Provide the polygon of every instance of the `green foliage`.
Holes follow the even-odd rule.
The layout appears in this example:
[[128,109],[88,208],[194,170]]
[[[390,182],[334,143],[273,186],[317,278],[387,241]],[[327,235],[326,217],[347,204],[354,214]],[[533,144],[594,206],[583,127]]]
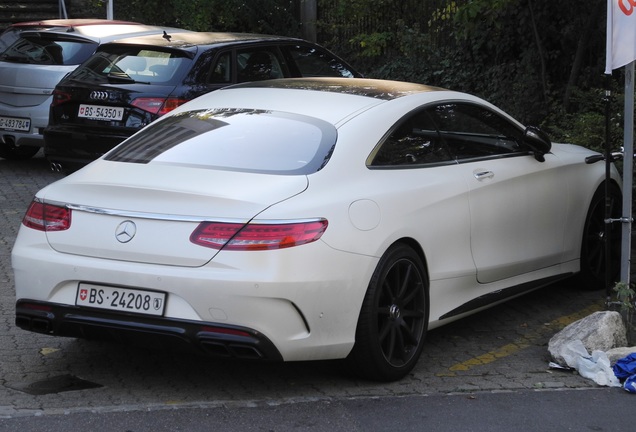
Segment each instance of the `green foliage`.
[[117,18],[144,22],[150,24],[172,26],[198,31],[212,31],[245,32],[298,36],[300,31],[296,11],[296,2],[291,0],[129,0],[125,2],[116,3],[115,14]]
[[[600,151],[605,142],[605,108],[602,89],[606,85],[603,75],[605,47],[605,23],[604,4],[595,0],[561,0],[557,2],[492,0],[317,0],[319,15],[317,25],[319,42],[344,57],[366,76],[419,82],[476,94],[500,106],[522,122],[541,126],[550,133],[554,141],[576,143]],[[298,36],[300,32],[298,17],[299,0],[129,0],[115,3],[116,18],[205,31],[240,31]],[[613,148],[620,148],[622,132],[621,105],[615,102],[612,111],[611,143]],[[621,94],[620,77],[613,78],[614,94]],[[96,7],[104,6],[104,0],[92,0]]]
[[[551,134],[554,141],[575,143],[598,150],[603,148],[605,140],[605,109],[602,89],[606,85],[603,77],[605,33],[604,5],[594,0],[563,0],[556,2],[497,0],[403,0],[399,1],[357,0],[350,1],[320,0],[318,6],[330,11],[319,24],[327,46],[344,56],[367,76],[420,82],[476,94],[500,106],[522,122],[542,126]],[[613,148],[620,148],[621,120],[616,113],[623,109],[616,105],[613,110],[611,141]],[[394,9],[386,8],[389,2]]]
[[634,309],[634,300],[636,295],[636,291],[632,288],[634,287],[624,282],[617,282],[613,289],[616,293],[617,300],[620,306],[621,312],[626,312],[630,311]]
[[618,282],[613,289],[616,294],[616,304],[618,305],[621,316],[626,326],[628,343],[632,344],[636,342],[636,327],[634,321],[634,312],[636,309],[634,303],[636,296],[636,291],[633,289],[634,285],[623,282]]
[[360,47],[360,56],[365,57],[374,57],[382,55],[390,44],[394,43],[394,35],[390,32],[379,32],[381,33],[363,34],[357,35],[352,38],[351,42]]
[[614,82],[612,93],[618,95],[618,98],[614,97],[607,98],[605,89],[597,88],[584,89],[579,87],[575,88],[572,93],[572,104],[574,108],[571,112],[565,111],[562,105],[555,101],[548,114],[544,119],[542,125],[547,132],[549,132],[555,142],[561,142],[574,143],[602,153],[605,152],[606,132],[606,109],[609,102],[609,134],[610,146],[613,152],[621,148],[623,137],[623,96]]

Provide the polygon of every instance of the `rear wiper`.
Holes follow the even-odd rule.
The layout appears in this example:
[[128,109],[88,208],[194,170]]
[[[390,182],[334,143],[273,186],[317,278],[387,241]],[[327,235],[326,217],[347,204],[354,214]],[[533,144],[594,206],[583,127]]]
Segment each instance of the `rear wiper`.
[[133,79],[128,75],[122,72],[112,72],[107,75],[108,80],[112,82],[113,81],[124,82],[129,83],[133,83],[136,81]]
[[144,81],[138,81],[134,79],[125,73],[114,73],[112,72],[107,75],[109,82],[129,83],[144,84],[151,84],[150,82]]

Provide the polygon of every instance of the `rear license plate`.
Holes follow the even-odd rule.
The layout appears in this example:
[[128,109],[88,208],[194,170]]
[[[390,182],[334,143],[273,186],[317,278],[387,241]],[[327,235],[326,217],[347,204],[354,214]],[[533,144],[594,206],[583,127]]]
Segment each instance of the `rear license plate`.
[[30,130],[30,118],[2,117],[0,117],[0,129],[4,130],[21,131],[26,132]]
[[111,120],[118,121],[123,120],[124,108],[122,107],[114,107],[80,104],[78,112],[78,117],[96,120],[111,121]]
[[85,306],[102,309],[137,313],[149,315],[162,316],[165,308],[166,293],[125,288],[114,287],[86,284],[80,284],[77,291],[76,306]]

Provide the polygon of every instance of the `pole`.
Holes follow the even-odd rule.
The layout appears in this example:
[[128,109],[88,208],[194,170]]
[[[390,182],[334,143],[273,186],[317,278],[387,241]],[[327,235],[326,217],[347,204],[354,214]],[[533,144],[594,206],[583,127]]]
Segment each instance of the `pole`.
[[113,4],[113,0],[108,0],[107,7],[107,17],[105,17],[109,20],[113,20],[114,19]]
[[634,146],[634,76],[635,62],[633,61],[625,67],[625,94],[624,113],[623,180],[623,216],[621,254],[621,281],[626,283],[629,287],[630,281],[631,243],[632,211],[632,194],[633,172]]
[[59,10],[59,14],[60,18],[67,19],[68,19],[68,17],[64,0],[59,0],[59,4],[58,8]]
[[611,107],[611,75],[606,79],[607,87],[605,93],[605,146],[604,151],[605,173],[604,195],[605,197],[604,204],[604,208],[605,236],[604,246],[605,264],[605,280],[606,304],[609,305],[612,293],[614,278],[611,252],[612,235],[610,234],[613,230],[612,224],[616,222],[611,220],[612,215],[611,210],[610,188],[612,159],[611,152],[611,123],[610,119]]
[[317,30],[316,26],[317,18],[317,0],[300,0],[300,19],[302,27],[303,38],[313,42],[317,42]]

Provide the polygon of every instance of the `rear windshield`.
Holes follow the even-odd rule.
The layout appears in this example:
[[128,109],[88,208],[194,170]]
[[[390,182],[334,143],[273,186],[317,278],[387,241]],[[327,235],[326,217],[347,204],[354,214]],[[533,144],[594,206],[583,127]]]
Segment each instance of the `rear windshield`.
[[98,44],[87,40],[58,39],[49,37],[27,36],[24,35],[20,37],[0,55],[0,61],[29,64],[52,65],[77,65],[81,63],[91,56],[95,51]]
[[2,53],[10,46],[19,38],[20,30],[14,27],[10,27],[0,34],[0,53]]
[[129,46],[123,47],[116,46],[108,47],[103,45],[98,52],[88,61],[77,69],[70,75],[69,79],[96,83],[121,82],[168,83],[181,75],[180,71],[188,67],[191,60],[180,52],[159,50],[151,48]]
[[282,112],[248,109],[208,109],[182,112],[153,123],[123,143],[105,156],[105,160],[134,163],[164,163],[213,169],[278,174],[308,174],[318,171],[328,162],[336,142],[337,132],[333,125],[315,118]]

